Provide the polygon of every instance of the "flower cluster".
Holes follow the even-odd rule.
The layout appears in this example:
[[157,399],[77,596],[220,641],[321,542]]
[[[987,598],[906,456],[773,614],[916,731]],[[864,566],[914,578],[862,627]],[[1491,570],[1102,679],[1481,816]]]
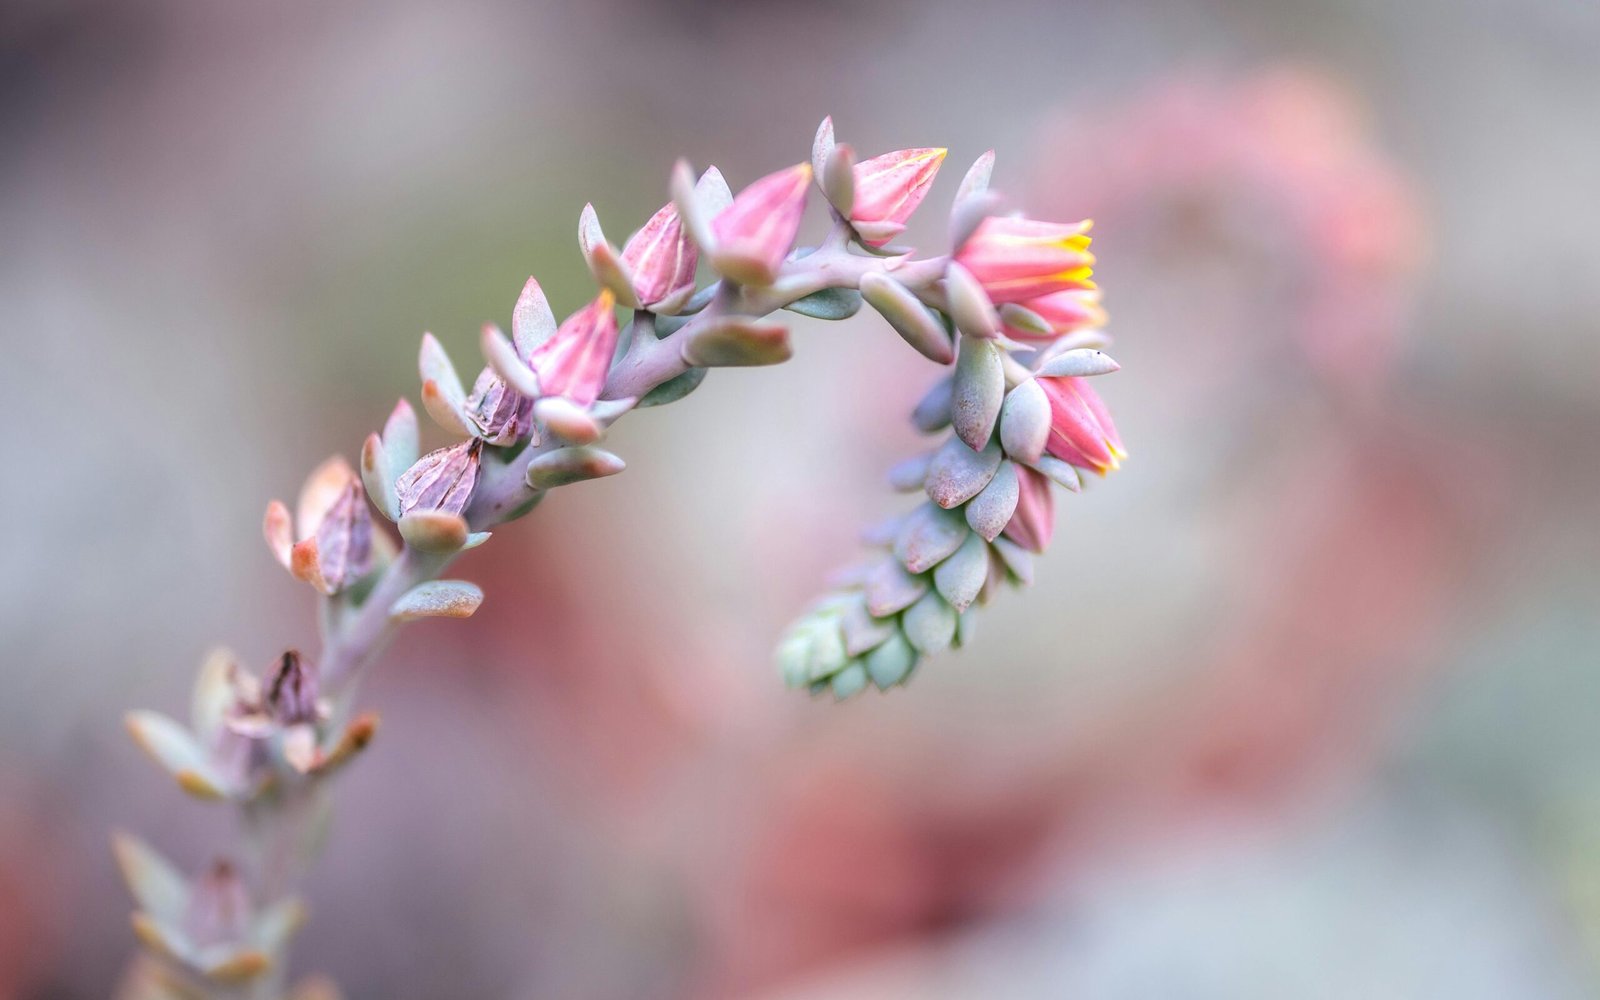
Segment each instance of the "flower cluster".
[[[1125,457],[1115,427],[1087,379],[1117,369],[1101,351],[1103,314],[1091,275],[1088,223],[1054,224],[1008,215],[987,185],[994,155],[983,155],[961,183],[950,213],[950,251],[922,258],[897,243],[939,172],[946,150],[916,147],[858,160],[824,120],[809,160],[757,179],[735,195],[715,166],[698,175],[681,160],[670,178],[671,198],[619,249],[607,239],[593,205],[580,213],[578,243],[598,291],[559,322],[540,283],[530,277],[511,310],[510,333],[487,325],[479,340],[484,362],[469,389],[437,338],[424,334],[419,355],[422,409],[456,441],[424,453],[416,411],[403,398],[361,448],[359,470],[337,455],[315,468],[293,511],[277,500],[268,505],[263,529],[273,557],[317,594],[323,645],[315,659],[287,651],[263,681],[220,652],[201,671],[188,728],[159,713],[131,712],[127,722],[138,743],[192,795],[237,803],[253,850],[189,880],[142,842],[119,838],[118,854],[141,910],[134,922],[160,973],[141,976],[129,996],[211,995],[249,983],[250,996],[279,996],[284,948],[301,912],[288,890],[309,863],[327,806],[326,779],[371,741],[377,717],[349,714],[356,682],[399,625],[423,617],[468,617],[484,599],[478,586],[440,577],[456,556],[489,540],[492,530],[531,511],[550,489],[620,473],[626,463],[600,445],[610,425],[634,409],[671,403],[696,389],[710,368],[777,364],[793,354],[787,325],[766,318],[776,311],[843,320],[869,304],[921,355],[952,369],[915,412],[919,427],[954,431],[938,449],[894,471],[896,485],[925,491],[929,500],[880,535],[889,552],[819,604],[783,641],[780,658],[789,681],[842,695],[904,682],[921,656],[964,641],[969,609],[1007,580],[1025,581],[1052,531],[1050,482],[1077,489],[1079,469],[1103,474]],[[822,193],[834,226],[820,246],[795,247],[811,191]]]
[[[873,685],[882,690],[907,682],[923,656],[963,645],[971,629],[971,606],[984,603],[1005,583],[1026,584],[1033,578],[1032,555],[1044,551],[1054,530],[1052,483],[1077,492],[1082,470],[1102,475],[1119,467],[1126,453],[1110,413],[1087,379],[1119,369],[1102,350],[1105,315],[1093,280],[1088,221],[1062,224],[991,214],[994,202],[987,189],[993,156],[984,156],[968,174],[952,212],[953,248],[940,280],[919,294],[886,275],[868,275],[859,286],[867,301],[926,356],[956,368],[934,386],[914,411],[913,422],[925,433],[952,432],[938,447],[891,469],[892,486],[926,494],[925,503],[869,533],[868,540],[887,551],[838,575],[837,586],[789,629],[776,654],[787,683],[844,699]],[[961,347],[953,353],[948,335],[954,331]]]

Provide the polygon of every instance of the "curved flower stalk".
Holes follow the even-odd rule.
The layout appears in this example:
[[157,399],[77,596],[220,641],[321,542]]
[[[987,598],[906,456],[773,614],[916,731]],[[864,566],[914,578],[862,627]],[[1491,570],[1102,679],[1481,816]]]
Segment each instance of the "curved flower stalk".
[[[952,369],[914,415],[924,430],[953,429],[949,441],[893,473],[897,486],[926,490],[928,501],[881,535],[890,553],[819,604],[782,644],[780,658],[789,681],[848,696],[871,680],[883,688],[906,680],[921,655],[964,641],[969,608],[1007,580],[1026,580],[1051,531],[1050,481],[1077,488],[1079,468],[1104,473],[1124,457],[1116,429],[1086,379],[1115,370],[1093,330],[1103,319],[1091,279],[1086,223],[1059,225],[999,215],[1000,200],[986,190],[994,156],[985,153],[964,180],[952,208],[950,252],[925,258],[892,243],[928,192],[946,152],[940,149],[901,150],[859,162],[824,120],[810,161],[767,175],[735,195],[714,166],[698,177],[680,160],[670,180],[671,199],[619,250],[607,239],[593,205],[580,215],[579,247],[600,290],[560,322],[537,280],[530,278],[512,309],[509,336],[492,324],[481,333],[484,366],[468,389],[437,339],[424,334],[419,357],[423,410],[458,442],[422,455],[417,414],[403,398],[360,450],[359,471],[339,456],[326,461],[306,480],[294,514],[278,500],[269,504],[263,528],[273,556],[317,594],[322,643],[315,658],[289,650],[259,679],[224,651],[202,666],[188,726],[155,712],[131,712],[127,723],[138,744],[192,796],[235,805],[245,831],[241,850],[190,877],[133,836],[118,835],[117,856],[139,908],[133,923],[147,951],[125,983],[124,998],[337,996],[323,980],[290,989],[285,974],[287,944],[304,914],[295,894],[330,816],[329,779],[371,742],[378,718],[352,712],[359,680],[401,624],[424,617],[469,617],[484,598],[475,584],[442,577],[455,558],[532,510],[549,490],[622,472],[626,463],[603,446],[608,427],[632,410],[673,402],[694,391],[710,368],[770,365],[792,355],[788,325],[769,318],[780,309],[823,319],[846,319],[868,302],[917,352]],[[823,192],[834,226],[820,246],[794,247],[812,186]],[[704,286],[696,280],[703,261],[713,274]]]

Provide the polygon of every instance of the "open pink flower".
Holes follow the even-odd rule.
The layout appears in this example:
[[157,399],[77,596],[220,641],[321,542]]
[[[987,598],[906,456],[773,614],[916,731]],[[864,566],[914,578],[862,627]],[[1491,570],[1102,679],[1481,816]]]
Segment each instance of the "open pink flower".
[[994,303],[1021,302],[1068,289],[1093,289],[1092,273],[1093,255],[1088,251],[1090,221],[1064,224],[995,216],[982,221],[954,258],[981,284]]
[[1045,452],[1072,465],[1104,474],[1119,467],[1126,453],[1108,410],[1085,378],[1068,376],[1052,377],[1041,376],[1037,379],[1050,404],[1050,433]]

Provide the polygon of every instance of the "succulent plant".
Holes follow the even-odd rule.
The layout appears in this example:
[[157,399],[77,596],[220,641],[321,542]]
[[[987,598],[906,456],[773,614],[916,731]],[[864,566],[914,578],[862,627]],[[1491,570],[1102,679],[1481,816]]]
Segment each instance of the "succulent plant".
[[[511,310],[510,337],[492,324],[481,335],[484,366],[468,390],[437,339],[424,334],[419,357],[422,409],[460,442],[420,455],[417,414],[403,398],[360,451],[359,471],[338,455],[319,465],[302,488],[294,516],[281,501],[268,506],[263,528],[273,556],[317,593],[323,646],[314,658],[290,650],[260,679],[222,650],[201,667],[189,726],[155,712],[130,712],[127,725],[138,743],[191,795],[234,803],[242,816],[244,849],[190,878],[134,837],[118,835],[116,853],[139,908],[133,923],[145,950],[124,984],[124,998],[337,996],[322,980],[289,987],[286,951],[304,911],[292,892],[315,854],[330,811],[329,778],[370,742],[377,717],[351,714],[357,682],[400,624],[426,617],[469,617],[485,596],[471,583],[441,577],[454,558],[533,509],[548,490],[624,472],[625,462],[601,445],[609,426],[631,410],[670,403],[693,392],[710,368],[776,365],[792,356],[789,326],[767,317],[780,310],[821,319],[843,320],[869,304],[917,353],[948,369],[911,415],[919,430],[948,434],[937,446],[890,471],[895,488],[925,493],[925,502],[867,536],[883,552],[850,571],[793,626],[779,644],[778,661],[789,684],[840,697],[904,684],[924,657],[968,642],[974,610],[1008,584],[1026,583],[1052,531],[1052,482],[1076,491],[1081,470],[1104,475],[1126,456],[1109,414],[1087,380],[1118,369],[1107,355],[1086,222],[1055,224],[1009,215],[989,186],[994,154],[982,155],[962,181],[950,213],[948,253],[925,257],[893,243],[929,191],[947,151],[909,148],[859,161],[823,121],[809,161],[766,175],[735,195],[714,166],[698,176],[681,160],[670,178],[671,199],[619,250],[608,241],[592,205],[580,214],[579,247],[600,290],[559,324],[541,285],[530,277]],[[823,193],[834,228],[816,248],[793,246],[812,187]],[[712,280],[697,288],[700,264],[708,264]]]

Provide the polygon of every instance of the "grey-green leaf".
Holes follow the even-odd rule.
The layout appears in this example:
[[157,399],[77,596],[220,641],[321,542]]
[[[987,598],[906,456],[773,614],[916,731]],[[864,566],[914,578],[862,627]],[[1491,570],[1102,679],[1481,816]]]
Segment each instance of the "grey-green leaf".
[[975,451],[953,435],[935,454],[925,477],[926,494],[941,508],[954,508],[977,496],[992,479],[1000,466],[1003,457],[999,445],[992,441],[980,451]]
[[958,612],[965,611],[977,598],[987,578],[989,567],[988,545],[978,534],[969,534],[966,540],[956,552],[939,564],[934,571],[935,590]]
[[935,433],[949,425],[951,420],[954,385],[953,376],[946,376],[933,385],[924,395],[913,410],[911,418],[914,426],[924,433]]
[[834,674],[831,683],[834,696],[839,700],[845,700],[863,690],[869,682],[865,666],[859,662],[852,662]]
[[952,262],[947,268],[944,280],[950,315],[957,328],[965,335],[986,339],[994,338],[999,333],[999,319],[994,306],[985,290],[964,266]]
[[723,317],[677,335],[683,340],[680,349],[683,359],[691,365],[709,367],[743,367],[773,365],[787,360],[792,356],[787,327],[746,317]]
[[865,585],[866,609],[874,618],[891,615],[908,607],[929,590],[930,585],[927,578],[909,575],[898,561],[886,558],[872,572]]
[[1028,379],[1015,386],[1005,397],[1000,417],[1000,441],[1006,452],[1013,457],[1028,464],[1037,462],[1047,446],[1051,420],[1050,405],[1043,389],[1035,379]]
[[786,305],[785,309],[809,317],[826,320],[843,320],[856,314],[862,306],[863,298],[860,292],[849,288],[829,288],[813,293]]
[[935,453],[924,453],[900,461],[890,468],[887,479],[892,488],[900,492],[912,492],[923,488]]
[[124,880],[140,908],[159,921],[176,924],[182,920],[188,904],[189,890],[188,881],[175,866],[146,842],[130,834],[118,833],[113,835],[113,852]]
[[1110,356],[1098,350],[1082,348],[1065,351],[1050,358],[1040,365],[1037,371],[1038,375],[1048,377],[1090,377],[1112,373],[1120,369],[1120,365]]
[[637,407],[642,408],[665,405],[677,401],[697,389],[705,377],[708,369],[701,367],[691,367],[682,373],[656,386],[645,394],[637,403]]
[[920,353],[939,364],[950,364],[955,354],[950,335],[938,317],[907,288],[890,276],[870,271],[860,279],[860,293],[906,342]]
[[1046,454],[1033,462],[1032,466],[1056,483],[1072,492],[1079,492],[1081,488],[1081,477],[1077,469],[1069,463]]
[[902,629],[909,643],[919,652],[930,655],[947,649],[954,638],[958,614],[937,592],[930,592],[906,610],[902,618]]
[[959,511],[945,510],[930,502],[921,505],[910,514],[895,541],[894,554],[911,574],[920,574],[932,568],[955,551],[970,534],[964,519]]
[[1031,585],[1034,578],[1034,558],[1032,553],[1005,537],[999,537],[992,543],[1010,575],[1022,585]]
[[1008,461],[1001,463],[995,474],[981,492],[968,503],[964,509],[968,526],[986,541],[992,542],[999,536],[1013,515],[1020,496],[1020,481],[1015,465]]
[[882,690],[902,682],[909,677],[918,660],[918,654],[899,630],[895,630],[892,636],[864,657],[866,669],[873,683]]
[[1000,348],[991,340],[964,336],[954,376],[951,410],[951,422],[959,436],[974,450],[982,450],[992,434],[1005,394],[1005,382]]

